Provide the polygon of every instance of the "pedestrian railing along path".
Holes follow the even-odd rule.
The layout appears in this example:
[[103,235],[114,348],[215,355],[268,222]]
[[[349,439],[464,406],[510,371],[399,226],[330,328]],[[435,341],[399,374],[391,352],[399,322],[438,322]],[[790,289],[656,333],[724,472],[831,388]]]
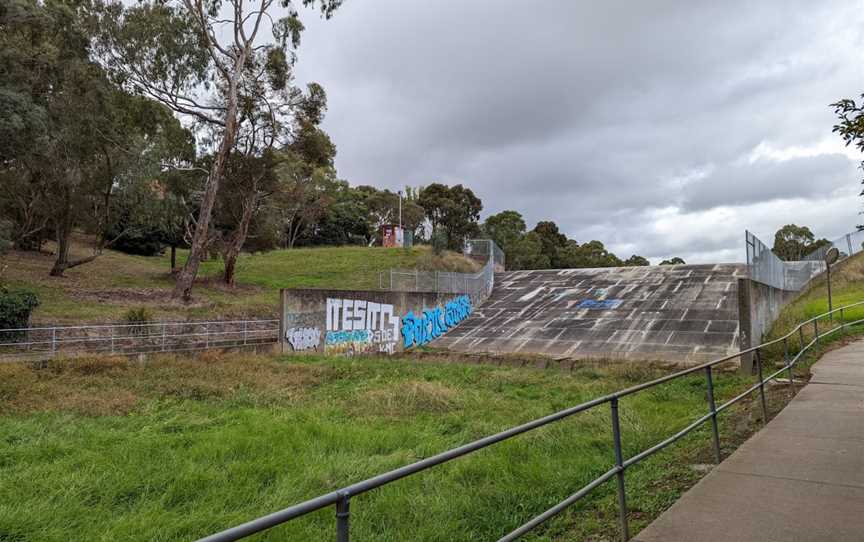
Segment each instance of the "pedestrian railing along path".
[[639,542],[725,542],[864,541],[864,412],[864,341],[857,341],[826,353],[812,366],[810,383],[761,431],[743,444],[637,536]]
[[[201,542],[223,542],[239,540],[321,509],[335,507],[336,542],[348,542],[350,537],[351,504],[364,493],[528,432],[595,408],[608,408],[612,433],[613,454],[607,471],[557,504],[500,538],[498,542],[515,540],[559,514],[605,483],[614,479],[618,496],[620,528],[623,540],[629,540],[626,476],[627,469],[669,446],[704,424],[710,424],[714,455],[718,464],[721,460],[721,446],[717,415],[757,391],[764,423],[768,418],[765,385],[786,372],[791,383],[794,366],[808,350],[828,335],[842,333],[850,326],[862,323],[864,319],[848,322],[844,318],[850,308],[863,306],[863,302],[839,308],[802,322],[786,335],[763,344],[583,403],[402,467],[350,485],[204,538]],[[691,423],[676,433],[631,457],[624,457],[620,424],[620,400],[686,376],[704,374],[706,386],[706,409]],[[716,404],[713,381],[717,367],[745,355],[754,356],[758,379],[754,384],[735,397],[721,404]],[[764,375],[763,353],[768,349],[781,349],[783,356],[783,366],[768,375]]]
[[275,343],[279,337],[279,320],[257,320],[203,321],[67,326],[53,326],[12,329],[0,329],[0,360],[24,360],[88,354],[115,354],[122,355],[164,352],[173,352],[235,347]]

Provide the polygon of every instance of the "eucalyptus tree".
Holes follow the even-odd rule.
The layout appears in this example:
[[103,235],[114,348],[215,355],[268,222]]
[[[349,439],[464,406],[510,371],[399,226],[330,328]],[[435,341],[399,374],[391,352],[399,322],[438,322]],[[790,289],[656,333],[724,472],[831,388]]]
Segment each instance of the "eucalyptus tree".
[[210,164],[186,264],[178,275],[174,295],[189,300],[202,255],[211,241],[210,223],[227,162],[240,137],[255,137],[265,144],[273,144],[285,130],[295,109],[306,100],[292,84],[292,69],[303,28],[298,11],[299,6],[317,6],[328,19],[344,0],[260,0],[253,3],[240,0],[144,0],[129,6],[117,0],[107,0],[98,13],[99,58],[126,88],[158,101],[196,125],[202,140],[211,145],[213,158]]

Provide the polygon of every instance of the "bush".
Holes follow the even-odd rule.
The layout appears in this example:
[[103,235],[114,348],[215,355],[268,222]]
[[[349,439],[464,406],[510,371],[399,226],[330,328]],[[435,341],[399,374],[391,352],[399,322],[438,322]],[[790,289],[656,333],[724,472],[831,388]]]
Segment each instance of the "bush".
[[31,313],[39,304],[38,296],[32,291],[21,289],[9,289],[0,285],[0,329],[22,328],[28,327]]
[[[133,326],[147,324],[152,322],[152,316],[146,307],[131,308],[122,316],[122,324],[133,325]],[[139,335],[145,333],[145,329],[142,327],[133,327],[129,328],[129,335]]]
[[13,247],[13,243],[12,239],[13,233],[13,223],[7,220],[0,220],[0,254],[3,254]]

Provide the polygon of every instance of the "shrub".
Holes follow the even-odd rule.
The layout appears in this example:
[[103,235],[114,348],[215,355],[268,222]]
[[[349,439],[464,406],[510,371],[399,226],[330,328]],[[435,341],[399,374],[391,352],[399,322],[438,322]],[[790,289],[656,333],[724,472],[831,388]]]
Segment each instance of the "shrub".
[[[137,325],[147,324],[152,322],[152,318],[151,314],[146,307],[131,308],[123,315],[121,323],[134,326]],[[144,327],[132,327],[128,329],[130,335],[137,335],[146,333]]]
[[31,313],[39,304],[38,296],[34,292],[23,289],[10,289],[0,285],[0,329],[20,328],[27,327],[29,323]]

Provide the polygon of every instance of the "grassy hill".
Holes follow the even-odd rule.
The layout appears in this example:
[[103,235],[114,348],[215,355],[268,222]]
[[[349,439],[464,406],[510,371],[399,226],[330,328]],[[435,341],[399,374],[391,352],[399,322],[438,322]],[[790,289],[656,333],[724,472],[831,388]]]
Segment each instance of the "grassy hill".
[[[802,321],[824,313],[828,311],[827,278],[824,273],[811,282],[805,290],[791,303],[782,310],[780,316],[773,326],[769,338],[782,336]],[[833,307],[838,308],[842,306],[864,301],[864,251],[839,263],[832,270],[832,289]],[[844,320],[851,321],[864,318],[864,305],[844,312]]]
[[[48,253],[12,252],[1,259],[2,279],[13,286],[27,287],[37,292],[42,303],[33,315],[34,323],[116,322],[129,308],[146,307],[157,320],[268,316],[276,316],[279,287],[317,287],[355,289],[371,289],[379,286],[379,271],[395,268],[415,268],[431,270],[471,271],[477,270],[477,263],[453,252],[435,256],[426,246],[404,249],[357,247],[330,247],[273,251],[268,253],[241,256],[238,263],[237,286],[229,289],[220,282],[222,261],[209,261],[202,264],[192,303],[185,304],[169,299],[173,283],[168,255],[153,257],[132,256],[109,250],[93,262],[68,270],[64,278],[48,277],[54,257]],[[84,255],[88,252],[83,244],[77,244],[74,252]],[[182,252],[178,258],[183,263],[186,254]]]

